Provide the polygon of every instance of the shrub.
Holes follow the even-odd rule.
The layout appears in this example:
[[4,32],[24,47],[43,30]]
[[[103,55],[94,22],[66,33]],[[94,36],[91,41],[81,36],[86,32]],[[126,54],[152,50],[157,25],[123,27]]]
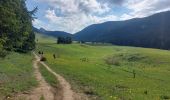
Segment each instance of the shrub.
[[131,62],[138,61],[142,60],[146,58],[147,57],[140,54],[136,53],[129,54],[131,53],[127,54],[123,54],[119,56],[123,58],[122,59],[126,60]]
[[164,95],[162,95],[161,98],[162,99],[166,100],[164,99],[170,99],[170,96]]
[[146,94],[147,96],[148,92],[147,89],[146,91],[145,89],[144,94]]
[[84,93],[87,95],[92,95],[90,96],[95,95],[97,94],[95,93],[93,88],[88,86],[87,85],[84,89]]
[[109,57],[105,59],[106,64],[111,65],[113,65],[120,66],[120,62],[118,58],[110,57]]
[[0,45],[0,58],[5,58],[8,53],[6,50],[4,50]]

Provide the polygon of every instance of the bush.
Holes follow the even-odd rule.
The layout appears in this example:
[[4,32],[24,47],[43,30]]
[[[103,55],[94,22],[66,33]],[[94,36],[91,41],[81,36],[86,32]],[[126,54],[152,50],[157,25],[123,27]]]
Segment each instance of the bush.
[[163,96],[162,94],[161,99],[166,100],[166,99],[170,99],[170,96],[164,95]]
[[126,53],[128,54],[123,54],[117,55],[124,60],[126,60],[130,62],[140,61],[146,58],[146,56],[144,56],[138,53]]
[[145,89],[144,94],[147,95],[148,93],[147,89],[146,91]]
[[5,57],[8,53],[5,49],[4,51],[2,44],[0,42],[0,58],[5,58]]
[[120,63],[118,58],[110,57],[109,57],[105,59],[106,64],[111,65],[121,66],[120,65]]
[[0,58],[5,58],[8,53],[6,50],[0,50]]

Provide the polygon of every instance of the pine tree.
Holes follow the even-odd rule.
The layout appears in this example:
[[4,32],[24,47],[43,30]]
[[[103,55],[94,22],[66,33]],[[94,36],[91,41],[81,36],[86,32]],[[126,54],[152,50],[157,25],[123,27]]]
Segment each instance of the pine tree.
[[37,9],[36,7],[33,11],[28,11],[26,7],[25,0],[0,0],[0,39],[3,40],[3,43],[1,43],[1,48],[8,50],[20,51],[21,52],[26,52],[35,48],[35,36],[32,29],[32,22],[34,13],[38,10]]

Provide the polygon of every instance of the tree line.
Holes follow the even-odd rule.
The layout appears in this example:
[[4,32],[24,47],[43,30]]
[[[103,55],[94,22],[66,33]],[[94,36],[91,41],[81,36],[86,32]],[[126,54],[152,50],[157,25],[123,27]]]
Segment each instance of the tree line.
[[29,51],[35,48],[35,40],[34,42],[35,37],[34,33],[32,29],[32,22],[34,14],[37,10],[37,8],[31,11],[28,11],[25,2],[25,0],[0,0],[0,54],[3,54],[4,51],[10,51],[25,52]]
[[57,43],[60,44],[71,44],[72,42],[72,38],[70,37],[58,37],[57,39]]

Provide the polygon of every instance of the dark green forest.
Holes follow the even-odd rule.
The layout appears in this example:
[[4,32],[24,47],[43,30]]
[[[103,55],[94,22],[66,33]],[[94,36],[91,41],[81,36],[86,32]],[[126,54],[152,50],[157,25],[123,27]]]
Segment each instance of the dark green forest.
[[35,37],[34,33],[32,29],[32,22],[34,14],[37,10],[37,8],[33,9],[32,11],[28,11],[25,2],[25,0],[0,0],[0,55],[3,56],[4,56],[6,51],[26,52],[27,52],[35,48],[35,40],[34,42]]
[[72,42],[72,38],[70,37],[58,37],[57,42],[59,44],[71,44]]

